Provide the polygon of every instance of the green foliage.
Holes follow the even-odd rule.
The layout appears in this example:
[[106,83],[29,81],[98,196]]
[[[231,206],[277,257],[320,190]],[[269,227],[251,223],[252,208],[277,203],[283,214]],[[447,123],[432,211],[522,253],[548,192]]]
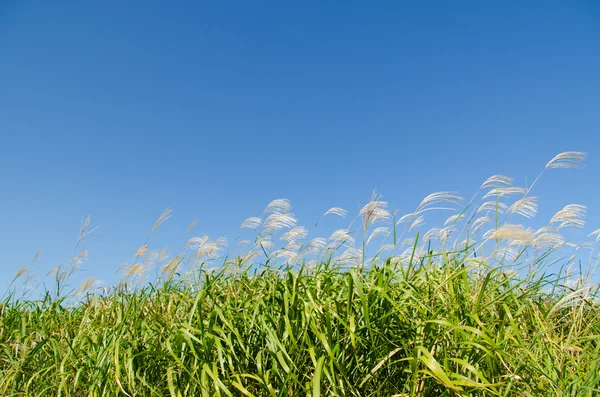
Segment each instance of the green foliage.
[[476,272],[464,265],[464,252],[415,258],[411,268],[386,262],[373,264],[369,269],[343,269],[324,262],[309,272],[306,268],[233,272],[200,272],[201,278],[193,285],[175,277],[128,292],[122,287],[103,295],[91,294],[80,303],[72,306],[48,293],[42,301],[8,300],[2,304],[0,343],[0,394],[7,396],[108,396],[113,395],[170,396],[320,396],[502,396],[597,395],[600,391],[600,325],[596,291],[573,291],[561,285],[561,278],[531,274],[518,279],[499,268]]

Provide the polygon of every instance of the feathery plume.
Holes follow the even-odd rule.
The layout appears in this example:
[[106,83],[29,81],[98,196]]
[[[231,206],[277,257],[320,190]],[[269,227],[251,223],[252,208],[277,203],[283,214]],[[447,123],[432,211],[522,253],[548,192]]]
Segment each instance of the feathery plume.
[[264,211],[266,213],[286,213],[290,211],[291,209],[291,204],[289,200],[285,199],[277,199],[272,201],[267,205],[267,206]]
[[295,226],[297,221],[293,213],[273,213],[267,217],[264,223],[264,231],[267,233],[279,230],[285,228],[291,228]]
[[251,217],[247,219],[241,224],[240,228],[246,228],[256,230],[261,226],[262,222],[261,218],[255,217]]
[[343,218],[347,215],[347,211],[345,209],[338,207],[334,207],[330,209],[323,215],[323,217],[328,215],[331,214],[339,216]]
[[492,197],[498,198],[499,197],[509,197],[513,195],[524,195],[527,193],[527,189],[519,187],[498,187],[492,189],[486,193],[482,198],[485,199]]
[[490,177],[481,185],[480,189],[494,188],[510,186],[513,182],[513,178],[501,175],[494,175]]
[[153,234],[156,230],[161,225],[167,220],[171,217],[172,211],[172,209],[169,205],[161,215],[155,223],[150,233],[151,234]]
[[487,201],[480,205],[476,212],[478,213],[483,212],[492,213],[499,212],[497,213],[503,215],[508,208],[507,204],[497,201]]
[[383,222],[389,220],[390,216],[391,216],[390,212],[386,210],[388,203],[381,200],[382,196],[376,192],[374,192],[369,202],[360,210],[359,215],[363,217],[363,226],[365,231],[372,225],[378,222]]
[[448,218],[447,219],[444,223],[445,226],[449,224],[454,224],[464,218],[464,213],[460,213],[451,216]]
[[295,227],[282,235],[281,240],[284,240],[288,242],[288,243],[292,243],[304,240],[309,232],[303,227],[301,226],[298,227]]
[[384,227],[379,227],[373,230],[373,231],[368,238],[366,243],[367,245],[374,239],[375,239],[380,236],[387,236],[391,233],[388,227],[382,226]]
[[194,220],[188,227],[186,231],[186,233],[188,233],[194,228],[197,226],[198,222],[197,220]]
[[566,227],[570,227],[583,228],[585,224],[586,206],[577,204],[571,204],[566,206],[561,210],[556,213],[551,219],[550,224],[559,223],[557,228],[560,229]]
[[415,212],[418,214],[430,210],[453,210],[453,208],[437,207],[431,207],[435,204],[443,202],[453,204],[459,204],[462,198],[453,192],[443,191],[439,192],[433,193],[424,198],[420,204]]
[[145,245],[141,247],[136,251],[135,257],[140,257],[144,255],[147,251],[149,246]]
[[518,200],[514,203],[508,208],[507,212],[513,214],[519,214],[528,218],[533,218],[537,215],[538,209],[537,211],[538,203],[537,205],[538,197],[525,197]]
[[525,243],[533,241],[534,237],[533,233],[529,229],[525,229],[522,225],[512,224],[507,224],[494,231],[490,236],[491,239],[502,240],[515,240],[520,242]]
[[559,154],[552,159],[548,163],[545,168],[547,169],[556,168],[582,168],[587,155],[585,152],[572,151],[568,151]]

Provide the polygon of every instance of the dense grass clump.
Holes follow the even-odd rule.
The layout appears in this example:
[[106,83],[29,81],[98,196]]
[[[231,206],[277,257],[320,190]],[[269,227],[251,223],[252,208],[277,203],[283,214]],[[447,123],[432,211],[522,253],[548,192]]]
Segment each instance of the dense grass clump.
[[600,392],[600,310],[593,298],[558,286],[555,279],[527,277],[519,280],[499,269],[489,269],[478,275],[468,270],[460,254],[418,258],[413,265],[405,268],[386,263],[363,270],[342,271],[323,263],[310,273],[306,269],[277,271],[263,270],[251,277],[247,272],[234,276],[223,273],[205,273],[200,287],[169,281],[128,293],[120,289],[106,296],[91,295],[77,306],[67,307],[49,296],[38,302],[19,301],[2,307],[0,394],[5,395],[153,395],[157,396],[228,395],[266,396],[337,395],[344,396],[595,395]]
[[[557,212],[549,225],[534,231],[512,221],[514,216],[535,216],[537,202],[526,189],[511,187],[509,178],[494,175],[481,186],[484,203],[474,207],[474,199],[439,227],[422,234],[417,231],[424,215],[437,201],[454,206],[460,197],[446,191],[429,195],[413,212],[398,218],[376,194],[359,212],[360,227],[336,230],[328,239],[318,238],[303,243],[308,232],[297,225],[287,200],[275,200],[265,209],[266,219],[251,217],[241,225],[256,233],[249,252],[241,254],[228,253],[218,267],[213,266],[225,239],[192,238],[188,243],[191,255],[180,254],[167,261],[165,252],[151,254],[145,241],[131,265],[125,265],[120,284],[101,290],[89,279],[75,293],[63,293],[66,283],[84,255],[79,253],[69,264],[51,270],[57,288],[36,299],[17,296],[12,288],[0,306],[0,396],[487,396],[600,396],[600,309],[597,285],[593,284],[595,269],[594,245],[567,243],[559,229],[582,226],[583,205],[570,205]],[[581,159],[582,153],[569,152],[558,155],[543,169],[574,167]],[[564,256],[564,249],[578,250],[590,247],[589,265],[581,266],[581,256]],[[143,281],[147,270],[162,262],[162,276],[149,283]],[[345,210],[333,207],[327,214],[346,216]],[[151,234],[171,213],[166,211],[152,228]],[[510,205],[502,201],[514,193],[521,196]],[[77,246],[89,231],[85,221]],[[401,241],[403,234],[414,230],[412,237]],[[277,248],[274,241],[284,241],[285,246]],[[397,229],[407,223],[404,233]]]

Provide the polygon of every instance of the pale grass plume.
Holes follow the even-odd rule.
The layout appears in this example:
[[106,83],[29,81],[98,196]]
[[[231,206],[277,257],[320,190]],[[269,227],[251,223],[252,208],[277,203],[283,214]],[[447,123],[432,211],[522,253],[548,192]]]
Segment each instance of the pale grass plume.
[[264,211],[266,213],[286,213],[290,211],[291,209],[291,204],[289,200],[285,199],[277,199],[272,201],[267,205],[267,206]]
[[492,189],[486,193],[482,198],[485,199],[492,197],[496,198],[503,197],[509,197],[515,195],[524,195],[527,193],[527,189],[520,187],[512,187],[497,187]]
[[297,221],[294,214],[290,213],[273,213],[267,217],[264,223],[264,227],[263,229],[265,233],[274,232],[283,229],[288,228],[292,228],[296,225]]
[[225,247],[227,243],[227,239],[224,237],[219,237],[213,241],[207,236],[205,235],[201,237],[194,237],[190,239],[186,245],[186,247],[196,251],[196,255],[195,257],[196,261],[200,261],[203,258],[210,260],[218,257],[221,250]]
[[460,213],[458,214],[453,215],[449,217],[448,217],[444,223],[444,226],[446,226],[449,224],[454,224],[458,222],[464,218],[465,214],[464,213]]
[[432,207],[440,203],[459,204],[463,198],[453,192],[445,191],[433,193],[424,198],[417,208],[418,209],[414,212],[418,214],[425,211],[434,210],[454,210],[454,208],[440,207]]
[[302,241],[307,237],[308,233],[308,232],[304,227],[300,226],[293,228],[285,233],[281,236],[281,240],[287,241],[288,243],[292,243]]
[[376,192],[374,192],[371,197],[370,201],[360,210],[359,215],[363,217],[363,226],[365,231],[372,225],[379,222],[385,222],[389,220],[391,216],[390,212],[386,209],[388,204],[388,203],[381,200],[382,196]]
[[157,263],[161,263],[162,262],[168,258],[168,251],[167,247],[164,247],[160,252],[158,255],[157,259]]
[[559,154],[549,161],[545,168],[545,169],[560,168],[582,168],[586,159],[587,155],[585,152],[573,151],[567,151]]
[[148,250],[148,246],[147,245],[143,245],[143,246],[139,248],[136,252],[135,256],[136,258],[139,257],[144,256],[144,255],[147,251]]
[[356,248],[352,247],[342,252],[336,259],[343,265],[347,265],[351,266],[360,265],[362,256],[362,251]]
[[418,216],[418,214],[414,213],[408,213],[410,214],[406,214],[399,218],[399,220],[395,223],[398,225],[402,224],[400,223],[404,223],[413,222]]
[[369,245],[371,241],[381,236],[387,236],[390,234],[390,230],[388,227],[382,226],[383,227],[378,227],[373,230],[367,240],[366,244]]
[[586,215],[587,207],[583,205],[577,204],[571,204],[565,206],[562,210],[558,211],[552,218],[550,222],[551,224],[558,223],[557,229],[568,227],[583,228],[585,225],[585,221],[584,219]]
[[479,213],[481,212],[492,213],[504,214],[507,209],[508,209],[508,205],[504,203],[497,201],[487,201],[482,204],[479,207],[476,212]]
[[344,209],[339,207],[333,207],[326,211],[316,224],[315,226],[318,226],[322,219],[328,215],[335,215],[340,217],[345,218],[347,214],[347,210]]
[[503,175],[494,175],[490,177],[481,185],[480,189],[496,188],[505,187],[512,185],[514,179]]
[[437,239],[441,229],[438,227],[434,227],[430,229],[423,235],[423,241],[426,242],[428,241]]
[[597,242],[600,241],[600,229],[597,229],[588,235],[588,237],[595,237],[595,241]]
[[171,274],[177,271],[181,263],[183,262],[184,256],[183,254],[178,254],[163,266],[162,266],[161,270],[162,274]]
[[355,239],[350,233],[347,229],[338,229],[331,234],[328,240],[332,242],[336,247],[343,245],[352,246],[355,244]]
[[90,228],[90,224],[91,220],[90,215],[83,220],[81,225],[80,230],[78,237],[78,243],[79,243],[85,239],[89,234],[95,231],[99,227],[95,226]]
[[437,237],[439,241],[443,244],[447,242],[450,237],[455,231],[452,227],[447,227],[440,229],[440,230]]
[[87,249],[83,249],[78,255],[70,259],[69,264],[71,266],[78,266],[83,263],[88,256],[89,253]]
[[498,258],[501,262],[507,260],[511,262],[515,260],[519,255],[520,251],[518,247],[513,245],[508,245],[504,246],[501,246],[492,252],[492,257]]
[[537,230],[534,235],[533,246],[534,250],[539,250],[543,248],[549,248],[554,249],[564,245],[566,239],[551,226],[545,226]]
[[152,234],[167,220],[171,217],[172,213],[173,212],[171,207],[170,206],[165,209],[165,210],[160,216],[156,222],[151,230],[150,234]]
[[395,249],[396,246],[394,244],[390,243],[391,244],[385,244],[380,248],[379,252],[391,251]]
[[94,279],[93,277],[89,277],[85,279],[84,279],[77,290],[75,294],[79,296],[84,295],[93,290],[101,288],[102,284],[102,281]]
[[424,223],[424,216],[418,216],[412,223],[409,229],[409,231],[410,231],[418,227]]
[[249,229],[256,230],[261,227],[262,223],[262,219],[258,217],[249,217],[251,218],[247,218],[241,225],[240,228],[245,228]]
[[489,237],[489,238],[499,240],[507,240],[518,241],[522,243],[528,243],[534,241],[534,236],[533,232],[529,229],[525,229],[523,225],[513,224],[506,224],[493,231]]
[[323,238],[314,238],[308,242],[304,248],[304,252],[307,254],[316,254],[322,251],[327,245],[327,241]]
[[322,216],[326,216],[330,214],[336,215],[343,218],[347,215],[347,210],[344,209],[339,207],[334,207],[330,209]]
[[246,245],[250,243],[250,240],[242,240],[240,241],[235,245],[239,247],[240,246]]
[[186,230],[186,233],[188,233],[197,226],[198,222],[197,220],[194,220],[188,227]]
[[513,214],[518,214],[523,216],[527,218],[533,218],[537,215],[538,211],[538,197],[533,197],[528,196],[518,200],[510,206],[507,210],[508,213]]
[[136,277],[140,276],[144,273],[147,268],[147,265],[143,263],[137,263],[133,265],[126,268],[123,273],[125,277]]
[[29,271],[29,266],[25,265],[27,266],[22,266],[15,275],[11,283],[13,283],[24,275]]
[[478,218],[473,222],[472,229],[471,229],[473,233],[478,233],[484,225],[485,225],[493,221],[491,217],[486,215]]

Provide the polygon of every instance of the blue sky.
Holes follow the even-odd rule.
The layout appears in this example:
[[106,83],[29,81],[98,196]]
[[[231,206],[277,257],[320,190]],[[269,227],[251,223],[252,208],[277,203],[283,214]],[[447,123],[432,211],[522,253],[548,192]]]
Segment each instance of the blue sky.
[[180,249],[187,240],[186,227],[198,219],[195,234],[234,236],[245,217],[258,216],[272,198],[289,198],[302,224],[313,224],[330,206],[341,206],[354,215],[376,187],[397,209],[412,210],[427,193],[450,189],[469,197],[490,174],[513,176],[520,186],[531,181],[553,156],[565,150],[584,150],[590,155],[585,170],[551,170],[533,192],[540,197],[540,219],[546,219],[569,202],[589,205],[587,232],[600,227],[599,185],[600,161],[600,7],[595,1],[491,2],[253,2],[65,1],[4,1],[0,2],[0,250],[0,290],[39,249],[43,252],[33,270],[40,275],[69,259],[82,218],[88,215],[99,228],[86,244],[91,254],[80,275],[115,282],[119,263],[129,261],[162,211],[170,204],[174,216],[151,238],[150,247]]

